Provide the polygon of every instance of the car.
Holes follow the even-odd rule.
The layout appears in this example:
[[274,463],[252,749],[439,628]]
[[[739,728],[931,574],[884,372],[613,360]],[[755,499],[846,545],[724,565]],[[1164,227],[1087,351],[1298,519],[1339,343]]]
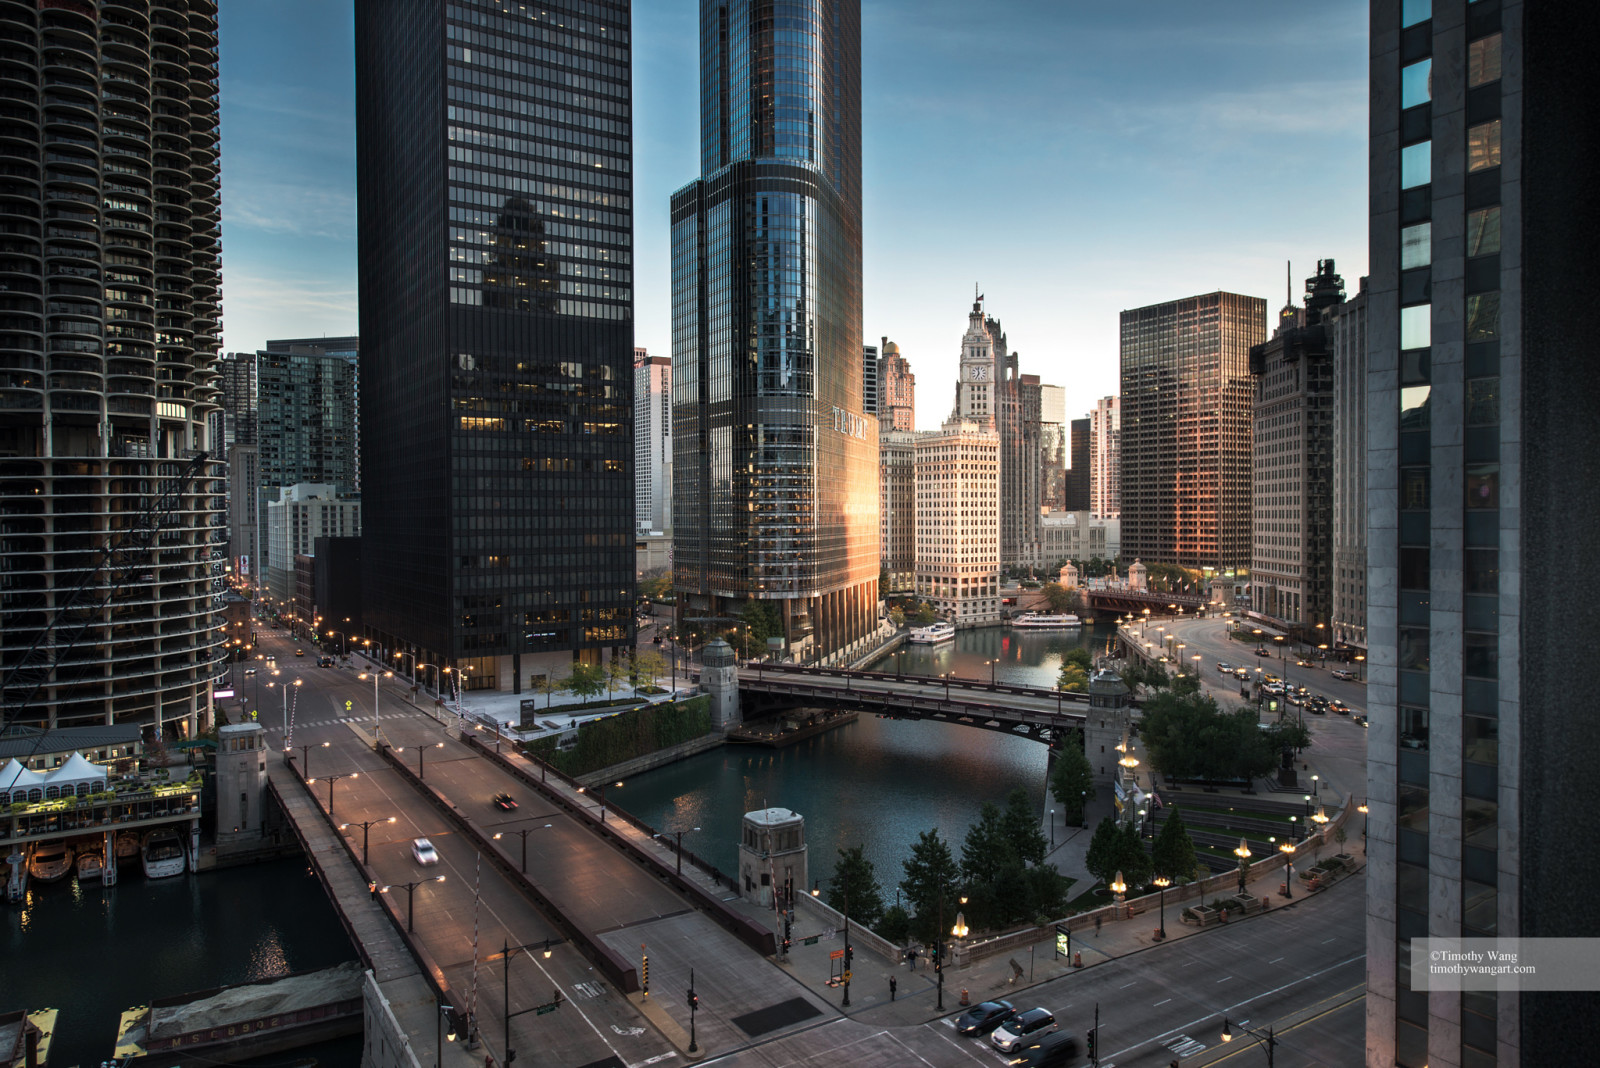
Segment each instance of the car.
[[1270,684],[1276,684],[1282,681],[1280,677],[1270,672],[1266,672],[1262,676],[1263,681]]
[[298,657],[304,657],[305,653],[303,649],[296,649],[294,654]]
[[1365,728],[1369,727],[1367,715],[1358,715],[1352,717],[1352,722],[1362,726]]
[[1343,715],[1349,715],[1351,712],[1350,706],[1341,701],[1334,700],[1328,703],[1328,709],[1336,714]]
[[257,668],[253,666],[245,668],[244,673],[245,677],[252,677],[257,675]]
[[1263,647],[1258,647],[1253,654],[1259,657],[1267,657],[1272,655],[1268,650]]
[[1328,710],[1327,702],[1323,701],[1310,700],[1306,702],[1305,706],[1307,711],[1316,715],[1325,715]]
[[275,664],[277,658],[275,654],[269,654],[266,654],[264,658],[267,663],[271,664]]
[[1306,703],[1304,696],[1294,691],[1286,691],[1283,696],[1285,701],[1291,705],[1302,706]]
[[1280,683],[1273,681],[1268,681],[1261,688],[1263,693],[1272,696],[1277,696],[1285,693],[1284,688]]
[[956,1033],[966,1036],[979,1036],[988,1034],[1017,1013],[1013,1004],[1004,1000],[982,1002],[973,1006],[959,1016],[955,1024]]
[[1236,679],[1243,681],[1248,681],[1250,677],[1250,673],[1249,669],[1242,667],[1234,669],[1233,674]]
[[1036,1007],[1010,1017],[991,1033],[990,1038],[993,1045],[1003,1053],[1009,1053],[1029,1039],[1055,1031],[1057,1026],[1054,1016],[1047,1009]]
[[322,656],[318,658],[318,667],[329,668],[334,667],[334,658],[330,656]]
[[438,863],[439,857],[432,843],[426,838],[418,838],[413,840],[411,850],[414,859],[419,865],[430,866]]
[[1331,672],[1331,676],[1336,679],[1351,681],[1355,679],[1354,673],[1345,669],[1336,669]]
[[1311,668],[1316,667],[1314,663],[1310,661],[1302,659],[1297,659],[1296,664],[1297,667],[1306,668]]
[[1014,1052],[1012,1063],[1032,1068],[1064,1068],[1074,1062],[1079,1056],[1080,1048],[1078,1037],[1070,1032],[1060,1031],[1055,1033],[1046,1034],[1036,1041],[1030,1041]]
[[1234,670],[1233,666],[1225,662],[1217,662],[1216,667],[1219,673],[1228,674],[1233,672]]
[[495,808],[504,811],[515,811],[518,807],[518,803],[512,796],[506,793],[499,793],[493,796],[492,802]]

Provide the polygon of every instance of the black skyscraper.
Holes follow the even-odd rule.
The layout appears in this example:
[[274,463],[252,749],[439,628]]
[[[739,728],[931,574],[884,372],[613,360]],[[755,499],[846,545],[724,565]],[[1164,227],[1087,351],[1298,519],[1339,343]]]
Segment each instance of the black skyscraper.
[[480,0],[359,0],[356,5],[365,611],[370,634],[400,670],[464,669],[468,687],[513,690],[630,641],[633,572],[630,8],[625,1],[579,0],[530,5]]

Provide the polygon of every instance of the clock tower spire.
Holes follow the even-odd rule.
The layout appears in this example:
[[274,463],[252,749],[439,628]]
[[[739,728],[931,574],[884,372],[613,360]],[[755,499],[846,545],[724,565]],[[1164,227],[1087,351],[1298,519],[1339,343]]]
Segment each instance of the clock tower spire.
[[996,385],[997,377],[992,337],[986,326],[982,295],[975,283],[975,297],[969,317],[968,329],[963,337],[956,402],[953,419],[974,422],[991,431],[995,427]]

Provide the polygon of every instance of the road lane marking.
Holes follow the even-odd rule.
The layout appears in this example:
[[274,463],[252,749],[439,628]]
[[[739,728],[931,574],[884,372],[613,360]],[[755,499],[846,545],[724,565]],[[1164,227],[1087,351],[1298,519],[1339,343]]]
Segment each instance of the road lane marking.
[[1336,936],[1328,939],[1324,940],[1322,944],[1326,944],[1335,941]]
[[1230,976],[1226,976],[1218,980],[1216,980],[1214,985],[1231,980],[1234,977]]
[[1269,963],[1277,963],[1281,961],[1286,958],[1280,956],[1280,957],[1268,962]]
[[1126,989],[1131,986],[1136,984],[1137,980],[1133,981],[1118,988],[1120,989]]
[[1171,1001],[1171,997],[1155,1003],[1152,1007],[1158,1007]]

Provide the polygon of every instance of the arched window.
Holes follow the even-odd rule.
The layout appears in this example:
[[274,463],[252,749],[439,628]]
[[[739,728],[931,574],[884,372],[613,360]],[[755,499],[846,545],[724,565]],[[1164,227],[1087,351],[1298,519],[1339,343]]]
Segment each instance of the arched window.
[[33,803],[44,799],[44,791],[38,787],[32,787],[28,793],[28,800]]
[[52,785],[45,789],[45,799],[57,799],[60,795],[60,786]]

